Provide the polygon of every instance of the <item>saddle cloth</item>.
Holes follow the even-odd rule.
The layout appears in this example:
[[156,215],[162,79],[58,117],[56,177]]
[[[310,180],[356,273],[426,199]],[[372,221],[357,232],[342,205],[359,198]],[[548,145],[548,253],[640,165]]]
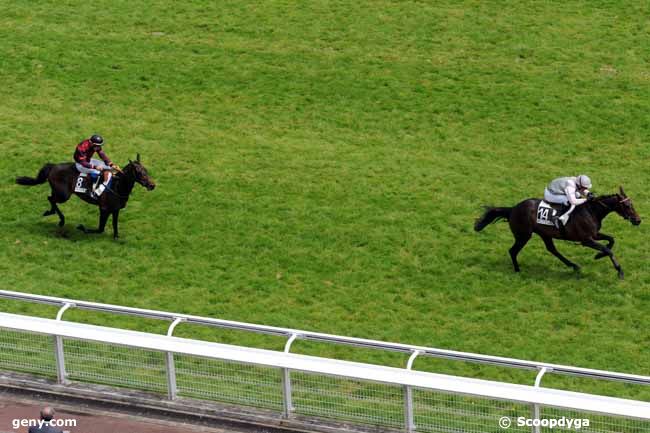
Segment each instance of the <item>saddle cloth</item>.
[[75,181],[75,185],[74,192],[81,194],[89,194],[93,189],[93,184],[101,178],[97,174],[87,173],[79,173]]
[[556,226],[556,224],[553,220],[553,217],[557,216],[564,207],[562,204],[552,204],[545,201],[541,200],[538,206],[537,213],[537,223],[539,224],[551,226]]

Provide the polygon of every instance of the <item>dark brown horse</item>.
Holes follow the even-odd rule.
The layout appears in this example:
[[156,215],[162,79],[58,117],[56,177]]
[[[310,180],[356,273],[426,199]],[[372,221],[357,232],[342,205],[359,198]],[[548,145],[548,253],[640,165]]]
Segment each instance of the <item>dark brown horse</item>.
[[129,161],[122,171],[114,175],[109,188],[97,199],[92,198],[88,195],[74,192],[76,179],[79,174],[74,163],[47,164],[42,167],[36,178],[26,177],[18,177],[15,182],[21,185],[31,186],[42,184],[48,181],[51,188],[51,194],[48,198],[52,208],[44,212],[43,216],[48,216],[56,213],[59,217],[59,226],[62,227],[65,223],[65,218],[57,204],[66,202],[73,193],[77,194],[81,199],[93,205],[99,206],[100,212],[99,225],[97,229],[86,229],[82,224],[77,227],[86,233],[103,233],[109,216],[112,215],[113,233],[114,238],[118,238],[118,219],[119,211],[126,206],[130,194],[136,182],[150,190],[155,189],[155,184],[149,177],[146,169],[140,162],[140,157],[138,153],[136,161]]
[[[474,229],[479,232],[489,224],[500,219],[505,219],[509,221],[510,228],[515,238],[515,242],[509,250],[515,272],[520,272],[517,255],[530,239],[533,233],[538,234],[544,242],[547,250],[568,266],[579,272],[580,267],[566,258],[558,252],[552,239],[558,239],[576,242],[599,251],[594,258],[598,259],[609,256],[620,278],[624,279],[624,274],[612,251],[615,239],[611,236],[600,232],[602,220],[611,212],[615,212],[636,226],[641,223],[641,219],[635,210],[630,199],[620,186],[620,192],[616,194],[601,196],[590,200],[575,209],[565,227],[559,228],[553,226],[538,224],[537,219],[538,206],[541,200],[537,199],[527,199],[510,208],[500,207],[486,207],[486,211],[475,223]],[[600,240],[608,241],[606,246],[596,242]]]

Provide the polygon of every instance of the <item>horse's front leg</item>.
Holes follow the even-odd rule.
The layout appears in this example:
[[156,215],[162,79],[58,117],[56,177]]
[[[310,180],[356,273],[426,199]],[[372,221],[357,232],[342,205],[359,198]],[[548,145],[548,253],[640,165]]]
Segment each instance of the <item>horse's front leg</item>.
[[[613,247],[615,242],[613,237],[609,235],[602,233],[598,232],[595,238],[597,240],[606,240],[608,243],[606,247],[607,248],[611,250],[612,250]],[[607,256],[608,255],[602,252],[600,252],[593,258],[597,260]]]
[[576,272],[580,272],[580,267],[576,264],[572,262],[565,257],[559,252],[555,246],[552,238],[540,235],[540,236],[544,242],[547,249],[550,252],[567,266],[573,268]]
[[114,239],[118,239],[119,235],[118,234],[118,223],[119,209],[112,211],[112,214],[113,235]]
[[106,223],[110,214],[109,210],[101,209],[100,207],[100,214],[99,225],[97,229],[86,229],[84,225],[79,225],[77,228],[85,233],[89,234],[104,233]]
[[613,252],[609,248],[598,243],[592,239],[588,239],[590,240],[583,241],[582,245],[598,250],[601,253],[610,257],[613,265],[618,272],[619,279],[624,279],[624,273],[620,265],[615,258]]

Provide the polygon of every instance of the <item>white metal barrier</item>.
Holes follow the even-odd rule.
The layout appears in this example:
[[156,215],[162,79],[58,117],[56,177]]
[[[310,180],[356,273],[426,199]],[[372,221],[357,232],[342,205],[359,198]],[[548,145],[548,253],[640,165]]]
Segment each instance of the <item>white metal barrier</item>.
[[143,309],[76,300],[4,290],[0,290],[0,298],[45,304],[61,307],[56,319],[60,320],[66,311],[71,308],[109,313],[135,316],[152,319],[167,320],[171,322],[167,335],[172,335],[175,328],[179,323],[184,323],[238,330],[264,334],[288,337],[287,350],[296,339],[315,341],[388,351],[400,352],[419,356],[440,358],[512,368],[534,370],[543,373],[557,374],[645,385],[650,385],[650,377],[637,375],[576,367],[480,354],[372,340],[320,333],[302,330],[261,325],[161,311]]
[[519,419],[537,417],[547,419],[588,419],[590,424],[579,431],[603,433],[650,433],[650,403],[530,386],[512,384],[415,371],[410,368],[415,355],[411,357],[408,367],[403,369],[200,341],[161,335],[4,313],[0,313],[0,370],[17,371],[55,378],[62,382],[95,383],[165,394],[170,398],[189,397],[268,409],[286,417],[296,414],[411,431],[432,432],[465,432],[488,433],[502,431],[499,422],[507,418],[512,432],[542,432],[538,426],[517,425]]

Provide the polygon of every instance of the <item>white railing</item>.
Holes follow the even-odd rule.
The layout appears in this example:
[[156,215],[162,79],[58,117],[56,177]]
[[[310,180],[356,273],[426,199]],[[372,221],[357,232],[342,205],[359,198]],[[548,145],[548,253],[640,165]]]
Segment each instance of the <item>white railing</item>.
[[505,417],[512,423],[511,432],[538,432],[542,430],[517,425],[518,418],[564,418],[590,419],[590,427],[583,432],[613,432],[650,433],[650,403],[545,388],[458,377],[410,370],[413,355],[407,367],[403,369],[229,345],[92,325],[4,313],[0,313],[0,370],[25,372],[57,379],[61,382],[95,383],[165,394],[170,397],[197,398],[270,410],[285,418],[299,415],[420,432],[472,432],[483,433],[499,431],[499,420]]
[[194,324],[222,328],[279,336],[288,337],[287,352],[294,340],[306,340],[412,354],[418,356],[440,358],[475,363],[494,365],[502,367],[535,370],[543,374],[548,373],[644,385],[650,385],[650,377],[631,374],[614,372],[502,357],[419,346],[327,334],[295,329],[269,326],[153,310],[128,307],[18,292],[4,290],[0,290],[0,298],[45,304],[61,307],[56,319],[61,319],[64,312],[71,308],[117,314],[121,314],[153,319],[168,320],[172,323],[167,334],[171,336],[176,326],[180,323]]

